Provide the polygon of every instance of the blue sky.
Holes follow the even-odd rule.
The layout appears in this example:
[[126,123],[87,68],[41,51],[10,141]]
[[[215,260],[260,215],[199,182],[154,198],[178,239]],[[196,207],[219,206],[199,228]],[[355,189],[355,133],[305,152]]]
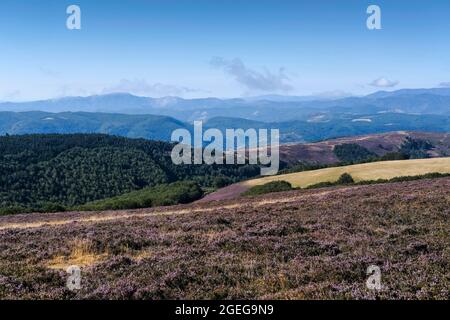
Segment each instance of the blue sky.
[[[402,88],[433,87],[450,82],[450,2],[446,0],[393,0],[389,1],[341,0],[290,1],[282,0],[226,0],[107,0],[2,0],[0,4],[0,100],[25,100],[126,91],[141,95],[155,96],[178,95],[186,98],[211,96],[226,97],[267,94],[282,94],[301,95],[339,93],[363,94],[382,89],[390,90]],[[369,31],[366,27],[366,10],[369,4],[380,5],[382,12],[382,30]],[[66,8],[72,4],[80,5],[82,15],[82,30],[68,30],[66,26]]]

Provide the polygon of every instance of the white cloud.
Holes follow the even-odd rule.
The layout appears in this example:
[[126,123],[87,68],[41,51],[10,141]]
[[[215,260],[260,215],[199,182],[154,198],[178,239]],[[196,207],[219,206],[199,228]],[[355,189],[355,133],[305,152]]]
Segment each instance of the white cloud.
[[185,87],[165,84],[159,83],[149,84],[146,80],[140,79],[129,80],[127,79],[122,79],[119,83],[109,87],[105,88],[102,93],[106,94],[109,93],[130,93],[135,95],[150,96],[158,97],[171,96],[182,96],[187,93],[198,92],[198,90]]
[[370,85],[375,87],[384,88],[391,88],[396,86],[400,83],[397,81],[393,81],[382,77],[371,82]]
[[268,92],[285,91],[289,91],[293,89],[289,83],[290,79],[286,74],[284,68],[280,68],[276,73],[272,72],[266,69],[259,71],[248,68],[240,59],[236,58],[231,60],[227,60],[221,57],[213,57],[210,62],[211,66],[223,69],[225,73],[231,76],[239,83],[245,86],[247,89]]

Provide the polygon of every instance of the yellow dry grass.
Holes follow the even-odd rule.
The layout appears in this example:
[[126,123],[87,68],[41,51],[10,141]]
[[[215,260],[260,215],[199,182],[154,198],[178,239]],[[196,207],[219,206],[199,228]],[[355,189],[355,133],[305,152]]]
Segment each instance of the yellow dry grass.
[[350,173],[355,181],[385,179],[390,179],[401,176],[410,176],[421,175],[429,173],[450,173],[450,157],[447,158],[438,158],[411,160],[389,161],[377,162],[338,167],[329,168],[295,173],[268,177],[246,181],[243,185],[252,186],[261,185],[273,181],[283,180],[289,182],[295,187],[304,187],[323,182],[334,182],[344,173]]
[[141,261],[144,259],[149,258],[155,255],[155,252],[150,248],[145,248],[138,250],[136,250],[129,248],[127,244],[126,246],[122,246],[119,251],[125,256],[137,262]]
[[[2,225],[0,223],[0,231],[14,229],[33,229],[48,226],[58,226],[75,223],[98,223],[118,220],[138,217],[142,218],[154,216],[177,215],[191,213],[198,213],[214,211],[217,208],[213,207],[214,208],[189,209],[145,212],[143,213],[131,213],[119,214],[120,211],[110,215],[102,214],[101,213],[97,216],[92,216],[84,218],[55,220],[51,221],[41,221],[26,223],[27,222],[15,223],[9,223]],[[240,204],[235,204],[233,205],[226,205],[220,208],[225,210],[232,209],[240,207]],[[123,210],[120,212],[124,212],[127,210]]]
[[144,259],[149,258],[153,256],[154,256],[154,254],[151,250],[147,249],[148,250],[141,250],[131,254],[130,255],[129,257],[133,260],[138,262]]
[[57,269],[66,270],[69,266],[75,265],[81,267],[85,267],[93,265],[102,261],[106,259],[108,255],[107,253],[99,253],[95,252],[91,242],[84,240],[75,240],[73,243],[73,247],[71,252],[69,256],[59,255],[53,258],[47,263],[47,267],[51,269]]

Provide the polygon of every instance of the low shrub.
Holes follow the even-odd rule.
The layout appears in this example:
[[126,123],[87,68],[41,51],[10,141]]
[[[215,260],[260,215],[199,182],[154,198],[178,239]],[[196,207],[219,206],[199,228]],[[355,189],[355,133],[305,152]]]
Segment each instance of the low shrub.
[[16,205],[12,206],[9,206],[0,208],[0,216],[3,215],[11,215],[15,214],[26,213],[32,211],[31,209],[22,206]]
[[232,183],[232,181],[230,178],[223,176],[217,176],[219,177],[215,177],[213,181],[213,187],[218,189],[221,188],[225,187]]
[[270,193],[276,192],[280,192],[293,190],[293,189],[292,185],[288,182],[284,181],[274,181],[261,185],[255,186],[246,191],[243,195],[246,196],[252,196]]
[[39,212],[62,212],[66,211],[66,207],[60,204],[52,202],[40,202],[42,203],[38,203],[36,211]]
[[350,174],[346,173],[343,173],[339,178],[336,183],[339,184],[349,184],[354,183],[354,179],[353,178]]
[[409,159],[409,156],[407,154],[400,152],[390,152],[388,153],[387,153],[380,158],[381,161],[385,161],[400,160],[405,160]]
[[89,211],[93,210],[109,210],[132,209],[181,204],[192,202],[199,199],[203,196],[203,191],[197,183],[188,181],[183,181],[170,184],[165,184],[128,193],[115,197],[92,202],[79,206],[74,209],[79,210]]

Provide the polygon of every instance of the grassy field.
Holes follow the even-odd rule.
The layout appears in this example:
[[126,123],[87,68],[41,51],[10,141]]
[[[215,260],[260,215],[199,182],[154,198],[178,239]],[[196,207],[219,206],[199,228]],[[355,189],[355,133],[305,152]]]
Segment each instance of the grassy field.
[[344,173],[348,173],[352,175],[353,179],[357,182],[365,180],[391,179],[395,177],[406,176],[412,176],[421,175],[429,173],[450,173],[450,157],[446,158],[438,158],[411,160],[389,161],[377,162],[337,167],[301,172],[250,180],[243,183],[246,186],[250,187],[267,183],[272,181],[283,180],[289,182],[295,187],[304,187],[323,182],[334,182]]

